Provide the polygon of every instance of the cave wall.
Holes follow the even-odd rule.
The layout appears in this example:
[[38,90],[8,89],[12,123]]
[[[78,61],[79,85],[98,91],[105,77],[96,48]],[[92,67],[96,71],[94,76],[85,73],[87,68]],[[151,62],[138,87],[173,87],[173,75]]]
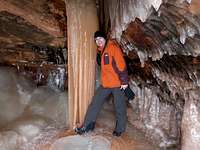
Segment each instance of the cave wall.
[[[195,122],[195,118],[187,113],[193,103],[197,109],[199,104],[199,94],[186,94],[194,90],[199,92],[199,73],[200,31],[199,0],[167,0],[163,1],[157,0],[150,0],[142,2],[130,0],[126,1],[118,0],[111,1],[99,1],[101,9],[109,8],[109,12],[105,11],[106,16],[99,21],[105,25],[104,30],[107,31],[108,26],[111,32],[112,38],[116,38],[120,44],[126,56],[127,66],[129,70],[130,80],[130,86],[136,94],[136,98],[134,99],[128,112],[128,120],[136,127],[141,129],[157,144],[162,148],[170,148],[174,147],[178,149],[197,149],[199,141],[198,137],[193,140],[193,136],[200,136],[197,132],[199,127],[198,123],[193,123],[196,135],[192,134],[193,130],[188,128],[192,127],[188,120]],[[182,133],[184,138],[181,139]],[[107,22],[111,22],[109,26]],[[189,144],[191,140],[193,144]],[[194,104],[193,99],[196,100]]]
[[[14,67],[20,72],[22,72],[30,76],[37,85],[46,85],[48,81],[49,75],[51,73],[57,74],[62,67],[66,70],[67,56],[67,22],[65,2],[61,0],[39,0],[41,1],[35,0],[0,0],[0,66],[7,66]],[[65,88],[67,85],[65,82]]]

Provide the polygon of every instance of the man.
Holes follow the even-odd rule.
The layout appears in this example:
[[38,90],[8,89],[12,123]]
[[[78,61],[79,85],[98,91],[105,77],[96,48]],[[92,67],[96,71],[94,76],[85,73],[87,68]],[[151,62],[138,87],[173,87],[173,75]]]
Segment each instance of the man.
[[124,60],[122,52],[119,46],[116,41],[112,40],[110,40],[106,41],[106,38],[103,32],[99,31],[96,31],[94,35],[95,43],[96,43],[98,52],[101,54],[101,83],[94,96],[91,103],[88,108],[83,125],[82,127],[78,127],[74,130],[79,134],[82,134],[86,132],[91,131],[94,129],[97,116],[101,108],[107,97],[111,94],[113,94],[114,98],[114,102],[116,113],[116,125],[114,130],[113,133],[114,136],[121,136],[122,133],[125,132],[126,124],[126,108],[125,95],[123,91],[124,90],[128,87],[128,77],[125,60]]

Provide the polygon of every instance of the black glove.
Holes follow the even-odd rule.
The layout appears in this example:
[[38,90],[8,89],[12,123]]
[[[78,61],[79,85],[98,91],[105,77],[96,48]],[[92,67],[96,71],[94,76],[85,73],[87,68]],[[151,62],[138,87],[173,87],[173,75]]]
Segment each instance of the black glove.
[[129,86],[127,88],[123,90],[125,94],[128,99],[128,101],[132,101],[135,97],[135,94]]

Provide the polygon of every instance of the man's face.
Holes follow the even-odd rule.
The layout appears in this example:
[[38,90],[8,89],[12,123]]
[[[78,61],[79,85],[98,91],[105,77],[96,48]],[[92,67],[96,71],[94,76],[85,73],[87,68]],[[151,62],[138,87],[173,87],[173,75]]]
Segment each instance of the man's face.
[[99,47],[103,48],[105,46],[106,40],[102,37],[99,37],[95,38],[96,45]]

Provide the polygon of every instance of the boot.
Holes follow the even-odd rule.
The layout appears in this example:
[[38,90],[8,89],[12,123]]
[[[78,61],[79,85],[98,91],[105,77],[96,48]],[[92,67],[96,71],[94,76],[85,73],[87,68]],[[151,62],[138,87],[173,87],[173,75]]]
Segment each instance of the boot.
[[75,128],[75,132],[80,135],[81,135],[90,131],[93,131],[95,127],[95,122],[91,122],[91,123],[86,126],[88,127],[83,126],[81,127],[77,127]]
[[120,137],[122,133],[123,132],[118,132],[114,130],[112,134],[114,135],[112,136],[115,136]]

